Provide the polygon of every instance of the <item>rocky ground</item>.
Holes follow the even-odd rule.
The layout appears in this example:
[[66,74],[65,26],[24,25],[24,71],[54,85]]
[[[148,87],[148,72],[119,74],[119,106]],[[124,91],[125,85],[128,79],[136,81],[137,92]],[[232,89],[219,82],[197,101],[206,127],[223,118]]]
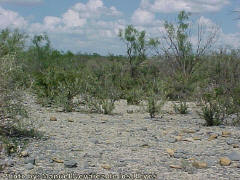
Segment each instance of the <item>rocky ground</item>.
[[128,106],[125,101],[116,102],[116,109],[113,115],[109,115],[91,114],[76,112],[69,113],[59,112],[49,108],[44,108],[35,103],[34,97],[27,95],[25,97],[25,105],[29,112],[30,119],[38,129],[39,131],[44,132],[44,137],[40,140],[34,140],[23,150],[17,155],[5,158],[1,163],[5,163],[6,167],[4,172],[0,173],[0,179],[92,179],[155,179],[164,180],[187,179],[200,180],[215,179],[219,180],[224,179],[240,179],[240,128],[231,126],[209,127],[203,126],[204,122],[195,111],[200,108],[191,103],[189,108],[190,112],[186,115],[176,114],[173,110],[171,101],[165,105],[163,114],[157,118],[151,119],[148,114],[143,112],[142,107],[134,106]]

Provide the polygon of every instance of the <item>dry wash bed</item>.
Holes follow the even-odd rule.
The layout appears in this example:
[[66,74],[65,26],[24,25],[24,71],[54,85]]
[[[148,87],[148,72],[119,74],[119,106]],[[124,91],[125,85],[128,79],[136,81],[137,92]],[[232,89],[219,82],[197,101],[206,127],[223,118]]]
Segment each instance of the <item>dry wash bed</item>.
[[[33,178],[34,173],[39,179],[52,178],[54,174],[56,178],[62,179],[74,174],[77,179],[83,177],[94,178],[136,179],[204,179],[240,179],[240,128],[227,126],[215,127],[203,127],[204,120],[200,119],[195,111],[196,107],[192,104],[189,115],[181,115],[173,113],[164,113],[161,118],[150,119],[148,114],[141,112],[141,108],[134,106],[127,106],[126,101],[121,101],[116,104],[116,108],[115,115],[84,114],[79,112],[67,113],[59,112],[44,108],[35,103],[32,96],[26,95],[25,99],[26,101],[25,105],[29,110],[31,119],[39,130],[45,132],[45,137],[41,140],[32,141],[27,148],[22,153],[22,157],[17,156],[8,158],[4,160],[8,166],[0,178],[7,179],[6,176],[15,174],[24,178]],[[172,108],[169,102],[165,107],[166,111],[171,112]]]

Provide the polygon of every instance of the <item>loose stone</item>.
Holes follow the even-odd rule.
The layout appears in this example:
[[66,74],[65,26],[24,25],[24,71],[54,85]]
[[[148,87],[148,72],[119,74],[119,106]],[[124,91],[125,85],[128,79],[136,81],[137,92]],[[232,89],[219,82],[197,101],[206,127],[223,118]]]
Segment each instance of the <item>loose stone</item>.
[[77,162],[73,160],[66,160],[68,161],[64,161],[64,166],[67,168],[73,168],[77,167]]
[[29,163],[24,167],[28,170],[30,170],[34,169],[34,168],[33,164]]
[[231,160],[230,159],[226,157],[221,157],[223,158],[220,158],[219,162],[221,166],[229,166],[231,164]]
[[207,168],[208,166],[206,162],[205,162],[196,161],[191,164],[196,168],[202,169],[203,168]]
[[53,116],[51,118],[50,116],[50,121],[57,121],[57,118]]
[[231,152],[228,156],[229,159],[233,161],[240,161],[240,153],[235,151]]

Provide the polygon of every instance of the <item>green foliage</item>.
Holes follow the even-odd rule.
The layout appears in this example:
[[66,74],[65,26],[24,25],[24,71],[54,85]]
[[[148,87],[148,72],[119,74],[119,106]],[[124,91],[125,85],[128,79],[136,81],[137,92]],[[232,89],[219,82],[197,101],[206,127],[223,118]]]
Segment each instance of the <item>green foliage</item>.
[[143,98],[143,92],[141,88],[139,87],[138,89],[136,88],[131,89],[125,92],[125,96],[123,97],[128,101],[126,102],[130,105],[138,105]]
[[204,119],[206,121],[206,125],[209,126],[216,126],[221,124],[221,120],[220,118],[221,114],[220,109],[218,105],[214,103],[209,103],[211,104],[205,104],[203,108],[202,109],[203,114],[201,115]]
[[189,75],[193,72],[195,64],[197,63],[197,59],[194,56],[192,48],[192,44],[190,40],[189,33],[189,23],[188,21],[190,14],[185,12],[186,11],[181,11],[178,15],[178,20],[176,28],[173,23],[165,22],[164,26],[167,33],[167,37],[166,38],[170,45],[169,50],[171,51],[167,51],[168,56],[169,55],[174,54],[174,58],[176,59],[175,66],[176,64],[176,70],[180,71],[181,72],[185,75]]
[[152,87],[146,92],[146,95],[148,104],[147,111],[149,114],[151,118],[153,118],[159,113],[160,113],[162,108],[165,103],[166,100],[164,92],[162,87],[163,85],[161,81],[157,81],[155,78],[151,83],[148,83],[148,86]]
[[[85,97],[85,104],[90,111],[107,114],[111,114],[114,108],[114,103],[121,99],[127,100],[128,104],[138,104],[142,101],[148,101],[148,111],[151,117],[155,117],[166,98],[173,100],[177,100],[181,102],[179,106],[175,106],[176,111],[180,113],[187,113],[187,107],[184,102],[191,100],[203,101],[203,118],[213,121],[223,121],[227,116],[234,115],[239,116],[240,102],[240,83],[239,78],[240,56],[237,50],[221,53],[213,52],[207,56],[203,54],[208,45],[196,49],[190,41],[190,15],[182,10],[178,15],[176,24],[165,21],[166,36],[161,38],[148,38],[145,31],[139,31],[131,25],[120,31],[119,36],[126,46],[127,57],[110,54],[106,57],[96,53],[89,54],[85,53],[74,54],[70,51],[64,52],[52,48],[47,34],[36,35],[33,37],[29,48],[24,48],[24,43],[27,37],[17,31],[3,30],[0,36],[1,75],[0,84],[0,95],[5,87],[8,92],[18,88],[29,87],[37,96],[40,104],[54,107],[57,106],[63,107],[66,112],[74,111],[78,105],[72,101],[76,96]],[[155,54],[151,57],[146,57],[150,50],[156,51],[160,48],[160,53]],[[212,38],[205,41],[211,44]],[[209,94],[210,99],[206,99],[206,94]],[[3,101],[4,100],[0,100],[0,105]]]
[[162,106],[164,105],[165,101],[163,99],[157,97],[159,96],[152,94],[149,96],[148,96],[147,100],[148,104],[147,111],[149,114],[151,118],[155,118],[157,114],[161,112]]
[[45,105],[52,104],[57,104],[60,106],[64,107],[64,110],[68,112],[72,110],[73,106],[72,101],[73,97],[80,93],[81,89],[81,84],[80,79],[82,74],[74,71],[65,71],[64,68],[58,68],[49,66],[45,71],[37,73],[35,73],[34,78],[35,78],[35,82],[33,87],[38,96],[39,99],[41,103]]
[[12,31],[8,29],[5,29],[0,32],[0,55],[1,57],[7,55],[11,54],[15,54],[15,55],[19,53],[23,50],[25,45],[25,41],[27,37],[23,32],[22,34],[19,30],[15,29],[16,30]]
[[127,54],[129,62],[131,74],[132,77],[136,77],[137,73],[137,70],[140,64],[146,60],[146,50],[147,46],[146,35],[145,31],[139,31],[136,29],[131,25],[129,25],[124,31],[122,30],[119,31],[119,36],[122,41],[126,44],[127,48]]
[[102,105],[103,113],[106,114],[111,114],[115,107],[114,104],[114,100],[103,100]]
[[176,102],[174,105],[174,109],[176,113],[185,114],[189,113],[188,112],[188,106],[186,102],[182,102],[181,100],[180,104],[176,104]]
[[24,71],[24,67],[23,52],[25,45],[26,36],[24,33],[20,33],[18,30],[10,31],[9,29],[1,30],[0,37],[0,100],[0,141],[3,142],[7,154],[15,153],[18,147],[22,142],[22,138],[29,138],[36,137],[36,130],[32,129],[30,124],[23,123],[23,118],[28,118],[27,113],[24,107],[21,102],[21,92],[25,87],[29,79],[27,74]]

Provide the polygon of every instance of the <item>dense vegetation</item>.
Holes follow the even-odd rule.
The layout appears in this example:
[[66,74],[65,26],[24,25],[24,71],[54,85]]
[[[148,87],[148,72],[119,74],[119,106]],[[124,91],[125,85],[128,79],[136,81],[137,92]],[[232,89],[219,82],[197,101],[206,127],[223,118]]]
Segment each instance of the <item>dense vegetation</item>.
[[[123,98],[130,104],[138,104],[142,101],[148,102],[147,110],[152,118],[160,111],[163,104],[166,100],[180,101],[180,105],[175,105],[176,112],[187,113],[186,101],[197,101],[203,109],[201,115],[208,126],[222,124],[227,117],[235,115],[236,119],[235,124],[239,123],[240,99],[240,51],[236,49],[215,50],[209,51],[214,43],[216,32],[212,32],[207,38],[205,44],[201,42],[195,47],[190,41],[188,20],[190,15],[181,11],[178,16],[178,21],[176,25],[169,22],[165,23],[166,35],[161,39],[150,39],[146,37],[145,31],[139,31],[131,25],[124,30],[120,30],[119,37],[126,45],[126,56],[117,56],[113,55],[103,56],[96,54],[74,54],[70,51],[64,52],[53,49],[47,35],[43,34],[34,36],[31,40],[31,45],[27,47],[26,42],[29,37],[17,30],[13,31],[5,29],[0,32],[0,125],[0,135],[10,135],[13,128],[19,127],[19,117],[26,115],[19,102],[18,93],[22,90],[30,90],[37,95],[40,104],[55,107],[62,107],[67,112],[72,112],[77,104],[73,104],[74,96],[82,97],[79,103],[87,106],[91,112],[110,114],[114,108],[114,102]],[[13,132],[24,132],[19,128]],[[157,52],[151,54],[148,52]]]

